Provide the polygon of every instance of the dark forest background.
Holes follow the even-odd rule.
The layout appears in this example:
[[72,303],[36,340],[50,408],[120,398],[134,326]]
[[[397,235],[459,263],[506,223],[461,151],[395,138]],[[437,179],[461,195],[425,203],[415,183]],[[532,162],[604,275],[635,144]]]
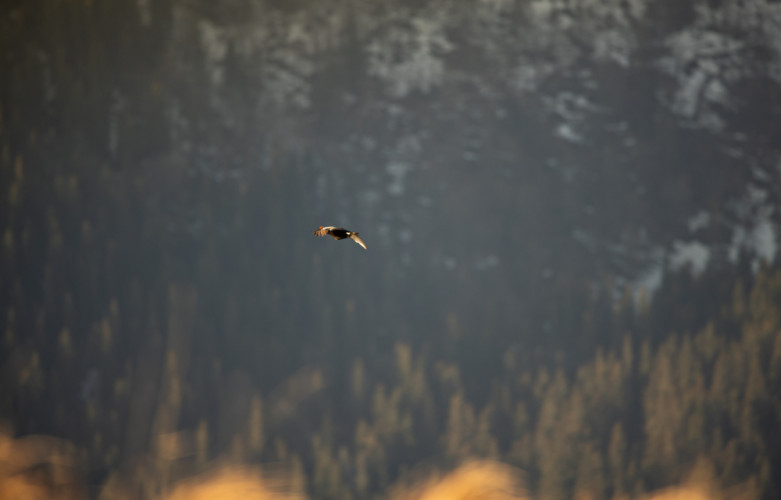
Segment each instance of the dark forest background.
[[[624,498],[678,483],[704,461],[717,491],[740,491],[743,498],[773,499],[781,495],[781,270],[776,263],[781,159],[781,3],[760,0],[722,1],[373,1],[28,0],[3,2],[0,12],[0,395],[0,413],[12,436],[44,434],[67,440],[79,451],[91,496],[124,488],[138,498],[153,498],[174,481],[221,457],[252,464],[282,463],[313,499],[371,499],[422,464],[446,468],[475,457],[502,461],[521,468],[534,498]],[[341,225],[360,232],[369,248],[312,237],[318,225]]]

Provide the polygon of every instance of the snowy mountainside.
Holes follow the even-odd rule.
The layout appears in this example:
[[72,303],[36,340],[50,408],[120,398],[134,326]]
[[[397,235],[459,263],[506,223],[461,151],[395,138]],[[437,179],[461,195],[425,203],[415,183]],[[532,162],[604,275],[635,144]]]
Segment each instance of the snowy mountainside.
[[[246,169],[267,168],[275,149],[305,152],[313,172],[311,192],[320,199],[314,206],[376,229],[384,246],[412,247],[400,254],[449,267],[555,269],[573,259],[590,268],[587,272],[641,275],[661,260],[677,263],[734,255],[738,246],[753,248],[757,256],[772,259],[776,251],[780,132],[778,127],[781,74],[781,5],[760,0],[680,3],[667,0],[635,0],[628,2],[494,0],[474,3],[469,9],[447,0],[420,3],[333,0],[285,6],[260,1],[214,8],[198,2],[176,2],[171,50],[182,56],[175,87],[206,87],[203,103],[182,101],[172,105],[171,135],[188,137],[206,105],[211,128],[237,131],[229,145],[215,142],[213,149],[227,148],[238,176]],[[463,225],[479,225],[487,234],[501,234],[501,241],[464,237]],[[425,236],[439,241],[415,253],[413,242]]]

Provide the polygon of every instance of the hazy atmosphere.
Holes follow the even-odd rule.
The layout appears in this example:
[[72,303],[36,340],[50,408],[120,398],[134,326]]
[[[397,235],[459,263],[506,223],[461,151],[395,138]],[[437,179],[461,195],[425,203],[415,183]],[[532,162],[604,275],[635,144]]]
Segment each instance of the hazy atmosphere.
[[[781,271],[777,261],[781,208],[781,2],[768,0],[111,0],[10,0],[0,13],[0,498],[81,499],[273,498],[323,500],[405,499],[580,500],[663,498],[772,500],[781,497]],[[312,234],[322,225],[359,232],[367,247]]]

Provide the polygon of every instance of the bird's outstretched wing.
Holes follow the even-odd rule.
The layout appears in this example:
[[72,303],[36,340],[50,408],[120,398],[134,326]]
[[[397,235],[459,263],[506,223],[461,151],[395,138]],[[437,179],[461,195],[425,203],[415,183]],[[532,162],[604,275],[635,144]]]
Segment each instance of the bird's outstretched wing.
[[365,250],[367,249],[366,245],[364,242],[357,233],[352,233],[349,237],[359,245]]
[[321,227],[313,232],[314,235],[321,237],[328,235],[330,231],[335,228],[332,226],[324,226],[326,227]]

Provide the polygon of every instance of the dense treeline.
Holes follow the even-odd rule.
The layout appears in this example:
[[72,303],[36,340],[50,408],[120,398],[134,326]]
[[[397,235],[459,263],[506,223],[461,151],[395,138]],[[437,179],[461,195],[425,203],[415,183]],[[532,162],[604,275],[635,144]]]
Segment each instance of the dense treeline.
[[[359,498],[384,489],[421,459],[455,463],[472,455],[503,459],[527,471],[531,486],[542,498],[566,498],[583,491],[599,499],[631,494],[678,482],[698,457],[710,458],[721,487],[749,483],[757,498],[772,498],[777,493],[779,400],[776,387],[781,387],[781,272],[774,267],[710,269],[693,279],[687,272],[672,273],[652,299],[607,294],[608,287],[560,296],[569,322],[553,326],[575,340],[572,349],[526,351],[521,345],[505,346],[500,357],[480,347],[492,333],[464,331],[454,313],[420,339],[386,340],[388,349],[373,344],[356,327],[382,318],[383,311],[361,307],[372,301],[329,302],[327,290],[348,266],[334,270],[322,264],[323,256],[297,257],[308,264],[301,275],[282,280],[252,237],[244,248],[203,246],[191,262],[176,261],[182,241],[156,225],[153,215],[123,214],[122,204],[140,197],[136,186],[117,186],[107,194],[111,176],[96,173],[91,182],[107,184],[94,191],[76,176],[37,179],[28,175],[22,155],[3,162],[9,219],[3,231],[3,416],[13,421],[17,434],[44,433],[66,437],[86,449],[97,481],[129,457],[156,450],[159,437],[180,431],[197,451],[189,460],[203,461],[226,453],[240,460],[292,460],[311,493],[317,498]],[[234,208],[261,201],[249,191],[224,197],[239,228],[244,214],[274,207]],[[91,214],[78,200],[102,196],[101,213]],[[295,166],[266,178],[266,183],[285,183]],[[280,317],[279,308],[295,311],[283,323],[270,324],[263,319]],[[32,203],[42,191],[50,193],[46,203]],[[306,318],[311,307],[322,312],[315,320]],[[298,256],[278,251],[277,261]],[[313,329],[319,339],[301,334]]]
[[[645,142],[615,150],[611,121],[593,149],[550,142],[543,130],[559,123],[540,109],[507,104],[508,126],[491,101],[460,79],[430,100],[365,73],[367,32],[391,39],[402,24],[372,25],[379,3],[336,24],[347,40],[321,41],[312,67],[290,64],[311,49],[304,36],[264,31],[268,46],[283,48],[262,60],[263,81],[249,67],[237,27],[233,42],[202,47],[202,39],[221,40],[218,28],[247,14],[238,7],[212,10],[199,2],[67,1],[16,2],[0,16],[0,214],[2,277],[0,281],[0,417],[9,421],[17,435],[40,433],[66,438],[84,452],[92,485],[140,484],[136,494],[159,492],[174,478],[224,455],[240,462],[286,462],[314,498],[366,498],[411,475],[420,461],[449,466],[471,457],[494,458],[521,467],[538,498],[617,498],[680,482],[693,464],[707,462],[715,488],[737,487],[751,498],[774,499],[779,493],[781,401],[781,271],[746,254],[732,260],[714,255],[703,273],[670,269],[653,297],[625,286],[649,239],[673,241],[688,223],[671,219],[676,209],[727,221],[717,202],[731,200],[736,220],[750,219],[766,207],[737,203],[749,178],[758,191],[778,180],[772,128],[726,140],[719,150],[709,130],[675,127],[675,114],[648,104],[657,92],[651,84],[614,89],[617,67],[606,64],[593,71],[599,92],[625,98],[627,124]],[[303,67],[313,88],[311,108],[276,109],[275,93]],[[310,237],[317,224],[356,221],[371,251]],[[749,111],[732,109],[737,123],[773,117],[773,96],[754,105],[775,84],[755,74]],[[378,203],[369,190],[390,180],[364,166],[380,160],[394,166],[389,195]],[[313,29],[319,9],[301,17],[267,1],[262,8]],[[455,142],[497,168],[477,178]],[[462,230],[466,222],[504,239],[500,248]],[[732,240],[727,228],[715,223],[700,231],[715,243]],[[631,81],[649,81],[651,59],[626,70]],[[670,14],[671,2],[656,1],[647,16],[660,23]],[[489,183],[496,197],[488,202],[469,191]],[[703,164],[722,173],[715,177],[679,166]],[[495,41],[517,33],[497,20]],[[597,166],[589,173],[571,166],[578,156]],[[667,212],[657,219],[629,218],[660,207]],[[385,84],[401,94],[394,103],[380,98]],[[350,136],[351,119],[375,138]],[[563,106],[582,106],[569,89]],[[425,168],[405,174],[405,164],[419,161]],[[420,181],[404,193],[404,174]],[[398,144],[392,155],[374,143]],[[359,167],[342,167],[345,152]],[[480,124],[453,131],[448,123]],[[459,108],[494,118],[459,115]],[[569,87],[563,76],[547,85]],[[481,65],[476,55],[458,63]],[[614,167],[638,163],[637,172]],[[434,37],[438,51],[449,45]],[[368,104],[339,107],[339,101]]]

